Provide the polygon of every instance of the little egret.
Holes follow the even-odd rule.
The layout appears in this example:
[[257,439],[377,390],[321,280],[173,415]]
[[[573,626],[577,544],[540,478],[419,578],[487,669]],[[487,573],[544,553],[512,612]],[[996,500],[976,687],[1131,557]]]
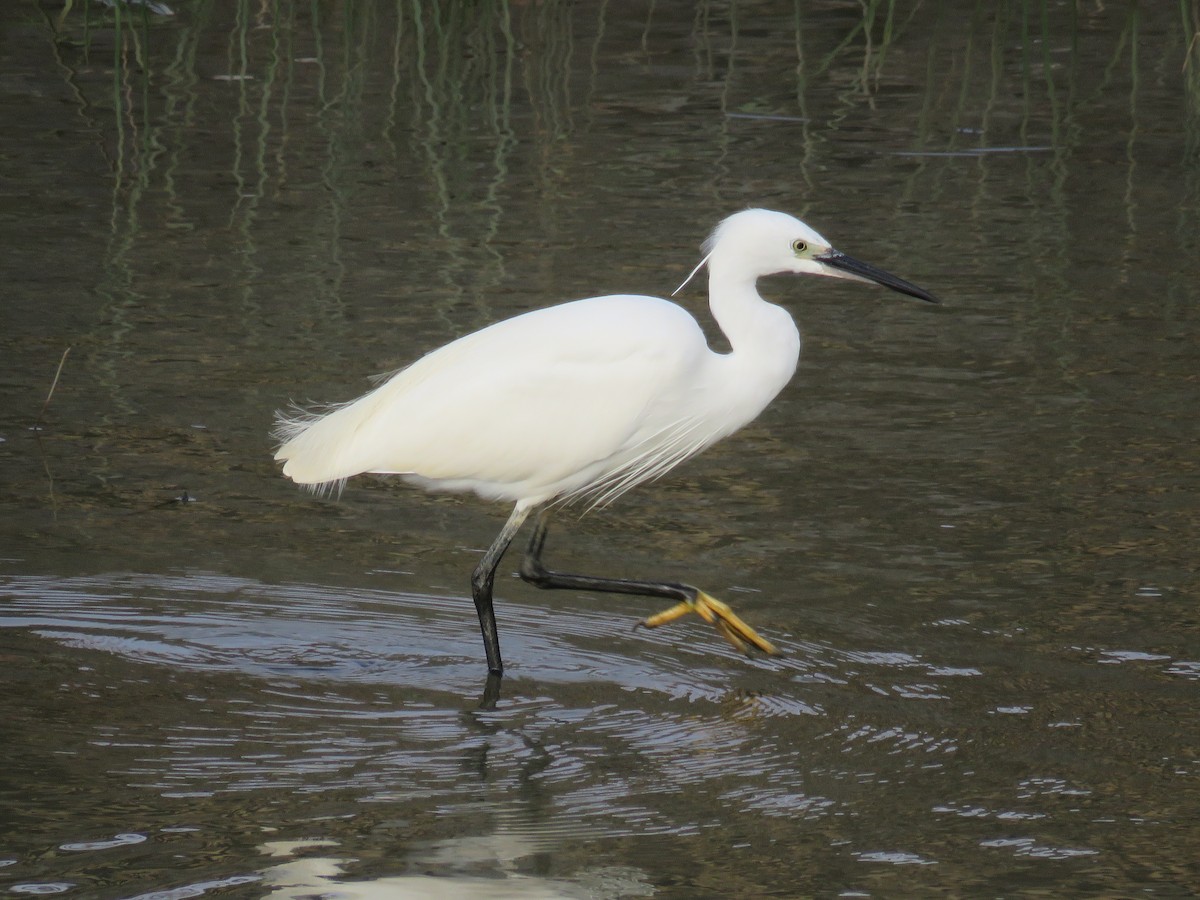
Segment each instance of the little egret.
[[673,302],[650,296],[614,295],[579,300],[519,315],[458,339],[422,357],[357,400],[322,411],[278,413],[276,435],[285,476],[321,492],[361,473],[395,474],[430,490],[473,491],[485,499],[516,503],[506,523],[473,571],[472,588],[490,673],[498,678],[503,670],[493,606],[493,584],[498,564],[526,518],[540,510],[519,575],[538,588],[564,588],[668,598],[677,605],[640,623],[653,628],[691,611],[698,613],[738,649],[775,653],[775,648],[716,599],[688,584],[598,577],[550,571],[541,563],[550,509],[579,500],[603,506],[640,483],[655,479],[755,419],[791,378],[798,364],[801,337],[789,313],[758,295],[757,278],[777,273],[811,274],[873,282],[930,303],[938,301],[922,288],[841,253],[808,225],[784,213],[752,208],[724,218],[706,241],[703,258],[688,280],[707,264],[710,310],[732,349],[714,353],[694,317]]

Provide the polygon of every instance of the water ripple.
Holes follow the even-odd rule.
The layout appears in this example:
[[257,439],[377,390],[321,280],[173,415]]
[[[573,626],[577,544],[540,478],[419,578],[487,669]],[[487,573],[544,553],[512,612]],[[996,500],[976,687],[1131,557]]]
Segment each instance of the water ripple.
[[[118,754],[125,785],[190,805],[253,796],[352,798],[354,810],[429,809],[434,819],[474,835],[483,821],[492,828],[478,852],[497,854],[501,836],[529,855],[580,840],[660,835],[696,835],[735,812],[772,822],[843,823],[854,817],[863,792],[873,796],[912,779],[936,779],[963,744],[963,736],[946,730],[939,709],[962,696],[962,686],[987,684],[984,667],[883,646],[847,649],[781,636],[782,658],[747,660],[717,641],[702,622],[662,630],[613,633],[614,610],[551,597],[542,605],[501,599],[499,613],[510,669],[497,707],[478,709],[482,663],[473,608],[468,599],[298,584],[269,584],[201,573],[160,576],[130,574],[62,579],[21,576],[0,582],[0,628],[18,628],[79,652],[84,663],[62,683],[77,695],[123,699],[121,716],[83,731],[88,746]],[[1033,799],[1072,790],[1066,785],[1026,777],[1007,797],[986,807],[989,821],[1036,821],[1042,813]],[[925,814],[940,822],[968,818],[970,806],[945,797]],[[859,861],[905,865],[929,861],[860,846]],[[81,838],[63,846],[88,850],[139,836],[127,826],[112,839]],[[980,714],[1002,728],[1015,717],[990,717]],[[105,660],[121,661],[120,677]]]

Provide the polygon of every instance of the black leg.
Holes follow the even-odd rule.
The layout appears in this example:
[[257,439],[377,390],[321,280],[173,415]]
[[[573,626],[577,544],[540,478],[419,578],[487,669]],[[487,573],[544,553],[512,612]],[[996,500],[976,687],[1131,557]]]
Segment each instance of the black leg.
[[493,543],[480,560],[472,575],[472,594],[479,620],[486,653],[489,673],[498,677],[504,673],[493,606],[493,587],[496,569],[510,544],[531,511],[529,507],[518,504]]
[[502,675],[489,671],[485,684],[484,690],[479,703],[479,708],[485,710],[495,710],[499,698]]
[[546,569],[541,559],[547,534],[549,509],[540,514],[520,569],[520,575],[527,582],[543,589],[573,589],[664,598],[677,601],[675,607],[641,621],[638,625],[652,628],[669,622],[689,612],[695,612],[711,624],[738,650],[747,653],[754,647],[768,654],[778,653],[777,649],[733,613],[727,605],[693,586],[681,583],[609,578],[552,571]]
[[546,569],[541,559],[548,527],[549,510],[544,510],[539,516],[520,570],[520,576],[527,582],[543,589],[575,589],[643,596],[661,597],[682,602],[694,602],[701,591],[689,584],[608,578],[551,571]]

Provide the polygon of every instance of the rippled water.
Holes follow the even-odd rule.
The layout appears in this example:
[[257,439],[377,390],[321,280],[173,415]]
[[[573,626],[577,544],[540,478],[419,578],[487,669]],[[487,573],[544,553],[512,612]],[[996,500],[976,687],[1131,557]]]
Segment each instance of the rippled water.
[[[245,4],[231,0],[178,0],[170,18],[76,4],[66,11],[23,1],[0,8],[0,145],[9,173],[0,218],[0,710],[0,891],[85,897],[454,897],[1191,895],[1200,889],[1197,568],[1197,310],[1200,306],[1200,20],[1191,1],[1165,10],[935,3],[890,16],[884,4],[598,5]],[[342,400],[436,345],[511,313],[605,291],[671,292],[696,262],[699,242],[720,216],[754,203],[799,213],[841,248],[933,290],[947,302],[935,310],[857,285],[768,278],[762,289],[795,313],[806,340],[797,381],[747,430],[605,511],[555,520],[547,562],[570,571],[689,580],[726,599],[784,654],[746,660],[701,621],[633,631],[655,600],[534,590],[502,568],[496,610],[508,670],[495,708],[483,708],[484,667],[468,574],[508,512],[466,497],[434,497],[384,479],[352,481],[340,499],[310,497],[283,480],[269,456],[272,412],[292,399]],[[703,318],[703,292],[693,285],[679,299]]]
[[[10,727],[10,769],[25,780],[8,841],[26,878],[56,872],[79,886],[102,885],[112,869],[129,885],[163,853],[193,866],[228,842],[247,847],[220,861],[223,879],[253,879],[258,890],[284,876],[267,860],[292,841],[316,841],[303,858],[340,884],[331,860],[351,856],[356,870],[529,879],[504,889],[592,897],[595,879],[615,878],[621,889],[600,896],[638,895],[667,878],[717,890],[731,872],[754,871],[746,890],[783,890],[800,834],[842,865],[954,866],[955,847],[975,846],[975,865],[996,878],[1019,860],[1050,860],[1091,872],[1132,822],[1127,799],[1104,785],[1121,771],[1096,742],[1097,703],[1054,703],[1037,675],[990,661],[977,668],[889,649],[851,650],[781,638],[782,658],[748,664],[695,629],[613,636],[609,614],[506,602],[506,636],[515,668],[496,711],[481,711],[466,699],[479,687],[478,651],[460,599],[193,575],[11,578],[5,581],[6,663],[24,682]],[[1093,688],[1162,694],[1159,679],[1188,676],[1173,659],[1083,658]],[[941,621],[924,628],[958,635],[946,643],[959,648],[989,641],[963,621]],[[1107,677],[1101,665],[1137,665],[1139,674]],[[51,834],[70,861],[42,858]],[[1122,766],[1141,755],[1127,747]]]

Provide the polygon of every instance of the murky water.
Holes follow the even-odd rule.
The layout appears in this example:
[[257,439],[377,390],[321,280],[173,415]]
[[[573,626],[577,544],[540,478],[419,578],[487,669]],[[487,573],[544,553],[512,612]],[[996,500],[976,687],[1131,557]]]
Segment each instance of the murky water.
[[[258,4],[175,0],[171,17],[20,1],[0,7],[0,152],[5,160],[0,253],[0,891],[102,898],[227,896],[498,897],[1055,895],[1184,896],[1200,890],[1197,564],[1200,236],[1200,12],[1194,4],[927,4],[889,14],[887,4]],[[497,611],[509,671],[496,709],[479,709],[485,671],[467,576],[508,512],[466,497],[434,497],[382,479],[353,481],[340,501],[311,498],[282,479],[270,458],[271,412],[291,399],[341,400],[430,348],[505,315],[575,297],[621,290],[668,294],[691,268],[711,224],[747,204],[799,213],[843,249],[932,289],[947,301],[935,310],[859,285],[771,278],[763,290],[795,312],[806,339],[798,377],[757,424],[600,514],[559,517],[547,559],[577,571],[690,580],[728,600],[785,654],[746,661],[697,620],[654,632],[630,630],[654,601],[533,590],[503,570]],[[682,302],[703,315],[703,291],[691,287]]]

